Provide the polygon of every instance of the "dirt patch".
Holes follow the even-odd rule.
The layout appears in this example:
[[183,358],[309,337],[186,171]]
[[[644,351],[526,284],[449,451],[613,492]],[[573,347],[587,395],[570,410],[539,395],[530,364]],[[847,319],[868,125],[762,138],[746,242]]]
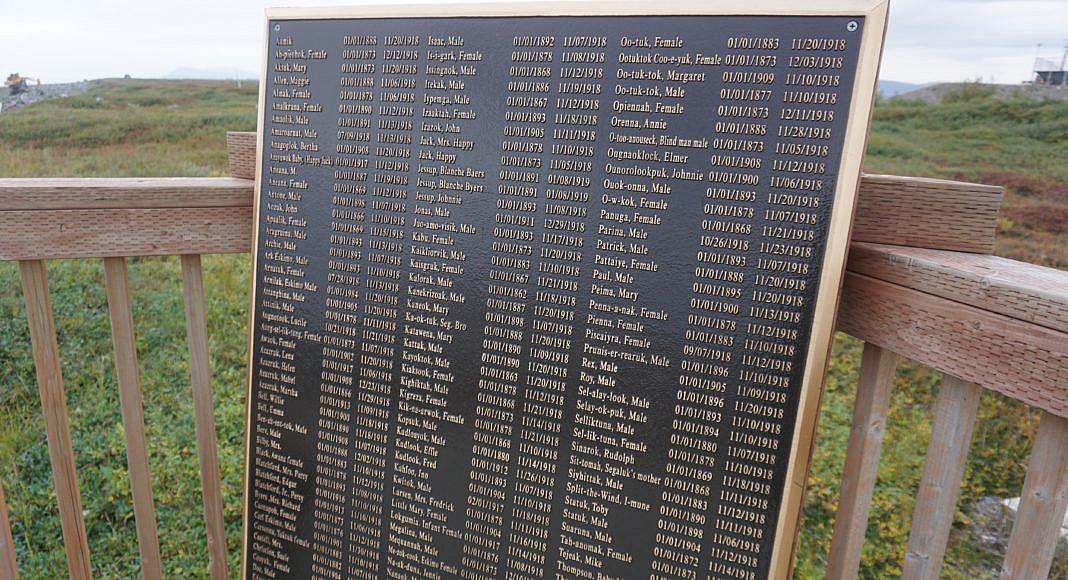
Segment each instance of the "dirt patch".
[[1058,186],[1051,180],[1035,178],[1017,173],[1007,172],[990,172],[981,174],[979,181],[985,184],[1001,186],[1014,193],[1028,197],[1044,197]]
[[1007,218],[1018,224],[1026,224],[1027,228],[1057,234],[1068,233],[1068,207],[1049,205],[1034,205],[1036,206],[1013,207],[1003,207],[1002,212]]

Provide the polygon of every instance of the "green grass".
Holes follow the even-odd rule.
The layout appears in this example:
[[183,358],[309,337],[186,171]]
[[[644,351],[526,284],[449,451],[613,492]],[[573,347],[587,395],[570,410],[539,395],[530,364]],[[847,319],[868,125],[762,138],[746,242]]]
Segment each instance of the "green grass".
[[[82,96],[39,103],[0,117],[0,176],[224,176],[226,171],[225,131],[255,129],[256,86],[247,84],[240,90],[228,83],[205,82],[103,81]],[[93,567],[98,577],[138,577],[139,565],[101,262],[97,261],[51,261],[48,272]],[[205,577],[207,557],[185,335],[180,266],[177,258],[131,259],[130,279],[154,491],[165,576],[178,578]],[[38,396],[17,268],[9,262],[0,265],[0,475],[9,505],[23,578],[63,577],[66,566]],[[239,563],[243,455],[246,307],[249,271],[247,256],[207,256],[204,261],[210,347],[230,562],[234,571]]]
[[[1004,256],[1065,268],[1068,263],[1068,103],[994,99],[964,92],[939,106],[889,100],[877,106],[866,164],[867,171],[982,181],[1009,187],[997,251]],[[0,176],[205,176],[226,174],[225,131],[255,128],[255,87],[212,82],[104,81],[82,96],[40,103],[0,117]],[[60,261],[49,263],[49,276],[93,566],[98,577],[137,577],[139,565],[100,261]],[[131,259],[130,272],[151,467],[166,577],[207,577],[207,562],[181,296],[180,267],[176,258]],[[17,267],[0,262],[0,477],[10,507],[18,557],[24,578],[63,577],[65,563]],[[928,369],[904,364],[898,374],[864,551],[862,577],[879,578],[899,574],[929,431],[938,377]],[[235,572],[239,561],[244,407],[246,305],[249,274],[248,256],[218,256],[205,258],[209,332],[231,569]],[[950,578],[986,577],[999,558],[975,548],[961,531],[968,519],[963,509],[985,495],[1018,495],[1037,422],[1034,412],[996,395],[985,394],[968,464],[956,527],[943,575]],[[801,535],[797,577],[822,578],[834,516],[856,382],[859,343],[839,335],[830,367]],[[1068,577],[1068,563],[1060,561],[1055,574]]]
[[199,176],[222,175],[226,169],[225,130],[255,130],[256,83],[246,83],[240,90],[231,84],[208,81],[142,81],[102,80],[89,92],[66,99],[45,101],[0,117],[0,173],[4,177],[62,176]]
[[[123,434],[115,379],[102,268],[100,261],[66,261],[49,264],[49,280],[63,365],[71,425],[94,570],[101,577],[136,577],[139,569]],[[206,553],[184,327],[180,266],[176,259],[145,258],[132,261],[130,272],[146,423],[164,568],[168,577],[203,576]],[[20,564],[25,578],[59,577],[66,565],[58,540],[60,528],[19,287],[16,269],[5,263],[0,272],[3,285],[0,296],[6,314],[0,318],[0,382],[0,469],[10,508]],[[240,543],[239,529],[243,435],[244,301],[248,268],[241,257],[221,257],[205,261],[208,315],[226,515],[231,556],[236,556]]]
[[1068,266],[1068,103],[1064,101],[1023,99],[1001,100],[990,98],[983,91],[966,87],[958,93],[951,93],[943,104],[934,106],[927,103],[898,100],[883,102],[875,110],[865,166],[867,172],[946,178],[1006,186],[1007,192],[1002,212],[996,253],[1016,259],[1064,269]]

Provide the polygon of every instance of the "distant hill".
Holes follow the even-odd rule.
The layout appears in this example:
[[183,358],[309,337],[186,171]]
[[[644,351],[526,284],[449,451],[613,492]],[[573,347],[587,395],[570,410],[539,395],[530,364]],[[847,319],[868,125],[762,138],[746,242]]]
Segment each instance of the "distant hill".
[[885,98],[893,97],[899,94],[915,90],[929,85],[930,83],[919,84],[888,80],[879,80],[877,84],[877,92]]
[[1017,97],[1026,97],[1040,99],[1048,98],[1068,101],[1068,87],[1050,86],[1043,85],[954,83],[938,83],[917,88],[897,95],[901,98],[905,99],[925,101],[931,103],[941,103],[947,94],[964,89],[975,92],[980,95],[987,95],[1001,99],[1007,99]]
[[259,73],[238,69],[217,67],[209,68],[179,67],[166,74],[163,78],[168,79],[202,79],[206,80],[259,79]]

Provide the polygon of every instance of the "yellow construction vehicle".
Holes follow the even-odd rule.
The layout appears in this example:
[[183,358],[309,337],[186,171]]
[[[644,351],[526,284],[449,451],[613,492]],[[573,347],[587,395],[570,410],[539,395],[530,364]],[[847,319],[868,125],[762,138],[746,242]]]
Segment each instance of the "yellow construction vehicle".
[[41,84],[39,79],[28,77],[24,77],[17,73],[12,73],[6,78],[5,85],[9,88],[11,95],[16,95],[27,90],[29,81],[35,81],[38,86]]

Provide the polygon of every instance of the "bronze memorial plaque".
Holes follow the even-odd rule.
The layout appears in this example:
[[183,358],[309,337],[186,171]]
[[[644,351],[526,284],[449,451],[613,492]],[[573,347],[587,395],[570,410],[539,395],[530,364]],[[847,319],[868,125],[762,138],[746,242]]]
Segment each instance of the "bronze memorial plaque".
[[643,2],[385,6],[269,11],[261,91],[251,332],[244,573],[246,578],[783,578],[789,571],[885,25],[883,1],[757,2]]

